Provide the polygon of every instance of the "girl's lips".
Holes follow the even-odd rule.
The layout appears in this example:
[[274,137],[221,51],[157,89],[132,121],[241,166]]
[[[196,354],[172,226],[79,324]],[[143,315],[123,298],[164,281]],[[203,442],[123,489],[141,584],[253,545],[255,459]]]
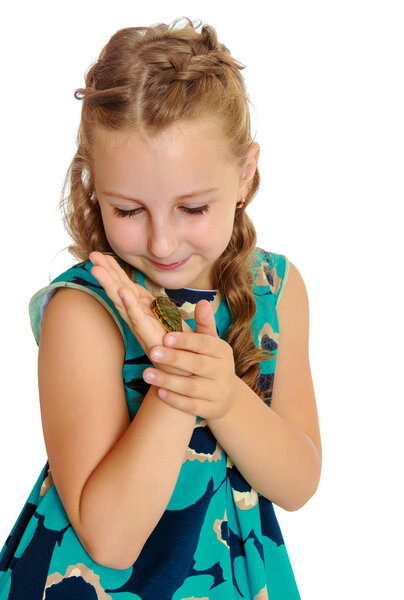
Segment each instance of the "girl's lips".
[[189,259],[190,257],[187,258],[181,261],[167,265],[163,264],[157,263],[149,259],[148,260],[156,267],[163,270],[170,270],[175,269],[181,266],[186,263]]

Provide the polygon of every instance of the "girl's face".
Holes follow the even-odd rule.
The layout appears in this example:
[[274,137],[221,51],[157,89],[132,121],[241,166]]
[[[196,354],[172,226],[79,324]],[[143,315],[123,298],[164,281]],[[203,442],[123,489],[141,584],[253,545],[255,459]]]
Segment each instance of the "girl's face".
[[[184,287],[199,289],[212,289],[211,267],[226,248],[232,234],[236,204],[246,195],[257,165],[259,146],[255,143],[242,170],[227,161],[226,144],[214,120],[205,119],[178,122],[156,136],[148,137],[146,133],[123,133],[98,131],[93,153],[96,196],[100,206],[106,236],[113,251],[129,264],[137,268],[157,284],[168,289],[178,289]],[[168,270],[162,267],[186,260],[185,263]]]

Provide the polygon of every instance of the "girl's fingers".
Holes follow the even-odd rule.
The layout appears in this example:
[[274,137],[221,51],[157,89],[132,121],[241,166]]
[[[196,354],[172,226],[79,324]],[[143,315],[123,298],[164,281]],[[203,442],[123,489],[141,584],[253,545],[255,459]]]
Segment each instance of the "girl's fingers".
[[89,253],[89,258],[94,265],[97,264],[98,264],[100,263],[98,262],[103,260],[103,254],[98,251],[93,251]]
[[94,266],[99,266],[104,268],[109,271],[110,266],[109,262],[107,260],[107,255],[100,253],[102,252],[96,251],[94,251],[89,254],[89,259],[93,262]]
[[113,281],[117,285],[130,282],[129,278],[127,277],[125,272],[121,268],[113,257],[109,255],[103,254],[99,252],[92,252],[89,257],[95,265],[101,269],[103,269],[110,275],[109,283]]
[[193,331],[191,327],[185,322],[187,321],[182,320],[182,331],[185,332],[193,333]]
[[125,286],[126,287],[121,287],[118,291],[118,295],[123,304],[125,310],[130,320],[135,326],[141,323],[146,317],[146,316],[143,310],[139,305],[136,299],[133,295],[132,290]]
[[126,284],[130,284],[132,282],[129,278],[126,273],[118,263],[115,258],[110,255],[105,255],[106,259],[111,268],[113,274],[117,277],[117,281],[119,281]]
[[[132,283],[123,270],[112,256],[97,253],[94,257],[95,265],[91,270],[92,274],[96,277],[110,297],[115,302],[117,299],[118,289],[124,285],[128,286]],[[133,292],[136,298],[137,296],[136,289],[133,285]],[[92,256],[95,253],[90,253],[90,260]]]
[[146,382],[151,384],[174,392],[190,398],[203,398],[207,400],[214,398],[216,386],[214,382],[207,379],[194,376],[185,377],[180,375],[173,374],[153,368],[146,368],[143,373],[143,377]]
[[97,264],[91,268],[91,273],[104,288],[107,292],[112,290],[115,285],[115,281],[108,269],[106,269],[102,266]]
[[210,335],[214,337],[219,337],[217,331],[215,319],[214,314],[212,308],[210,304],[207,300],[201,300],[196,304],[195,311],[195,332],[206,335]]
[[111,278],[117,286],[119,286],[126,282],[122,276],[122,274],[118,271],[117,267],[119,267],[113,257],[108,255],[104,255],[104,264],[102,265],[109,274]]
[[128,316],[125,304],[123,302],[118,292],[122,285],[120,284],[118,285],[109,270],[97,264],[91,268],[91,272],[94,277],[100,284],[104,289],[108,296],[113,302],[123,318],[127,321],[128,320]]
[[108,296],[114,303],[121,315],[129,325],[132,324],[136,325],[144,321],[146,315],[141,305],[139,294],[136,284],[132,282],[113,257],[109,255],[101,255],[101,258],[93,257],[98,260],[96,265],[92,267],[91,271],[93,275],[104,288]]
[[[232,350],[229,344],[217,336],[198,333],[196,336],[192,331],[192,336],[190,332],[168,332],[164,338],[164,343],[166,346],[170,346],[176,349],[183,349],[200,354],[217,358],[224,358]],[[174,343],[170,341],[174,339]]]
[[[159,389],[158,392],[159,397],[166,403],[176,409],[186,413],[198,416],[201,411],[200,406],[200,400],[193,398],[189,398],[164,389]],[[204,418],[209,418],[208,412],[205,408],[204,413]]]
[[150,354],[152,360],[162,365],[167,365],[184,370],[197,376],[213,380],[217,378],[216,373],[218,366],[217,359],[206,355],[202,356],[193,352],[170,349],[171,348],[156,346],[158,347],[153,348]]
[[138,300],[140,300],[140,297],[137,284],[129,278],[125,271],[119,264],[113,256],[107,255],[105,257],[108,263],[111,275],[115,279],[117,287],[119,288],[123,286],[130,289],[134,297]]

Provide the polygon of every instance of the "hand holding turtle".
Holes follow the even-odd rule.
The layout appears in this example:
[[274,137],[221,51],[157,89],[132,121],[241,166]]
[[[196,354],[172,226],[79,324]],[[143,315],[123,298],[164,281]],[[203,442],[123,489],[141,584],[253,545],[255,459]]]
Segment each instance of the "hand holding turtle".
[[[155,298],[149,291],[142,286],[130,280],[126,273],[112,256],[95,251],[88,256],[94,265],[91,269],[91,273],[104,289],[109,297],[114,303],[121,316],[126,322],[137,339],[148,357],[153,361],[150,355],[151,348],[157,344],[162,344],[162,339],[167,330],[153,312],[151,306]],[[189,375],[186,371],[172,367],[167,367],[167,371]],[[191,328],[180,318],[182,330],[192,332]]]
[[[214,317],[210,304],[205,300],[201,300],[195,306],[195,332],[177,332],[167,333],[163,340],[164,345],[156,347],[151,350],[151,358],[158,363],[158,368],[146,368],[143,374],[144,380],[160,388],[158,392],[161,399],[179,410],[207,419],[214,419],[222,416],[231,408],[235,393],[236,378],[233,351],[230,345],[218,336]],[[176,366],[180,365],[192,374],[191,378],[179,375],[166,372],[167,366]]]

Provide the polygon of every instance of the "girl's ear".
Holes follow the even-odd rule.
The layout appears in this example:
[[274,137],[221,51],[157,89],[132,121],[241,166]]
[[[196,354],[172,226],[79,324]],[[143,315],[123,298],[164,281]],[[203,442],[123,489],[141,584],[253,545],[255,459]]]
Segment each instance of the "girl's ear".
[[258,143],[254,142],[251,147],[249,152],[245,163],[243,168],[242,177],[240,183],[239,195],[243,198],[247,195],[249,189],[253,178],[257,168],[259,155],[260,151],[260,147]]

